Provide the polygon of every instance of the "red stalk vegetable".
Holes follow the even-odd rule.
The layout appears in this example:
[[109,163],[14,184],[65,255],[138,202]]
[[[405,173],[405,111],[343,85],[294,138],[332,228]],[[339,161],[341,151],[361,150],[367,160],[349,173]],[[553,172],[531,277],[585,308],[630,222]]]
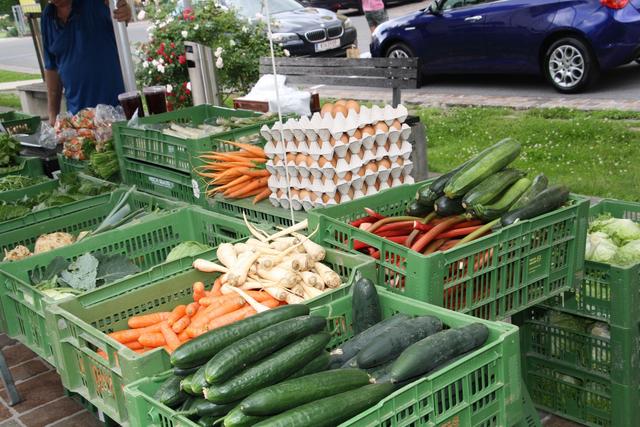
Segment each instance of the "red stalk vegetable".
[[389,217],[379,220],[375,223],[369,228],[367,230],[368,232],[373,233],[378,229],[383,226],[389,224],[400,222],[412,221],[421,219],[416,217],[410,216],[399,216],[397,217]]
[[410,232],[414,227],[414,223],[415,225],[416,221],[403,221],[401,222],[397,222],[385,225],[375,230],[375,234],[378,234],[382,232],[395,230],[402,229],[408,229]]
[[436,237],[436,239],[448,239],[454,237],[466,236],[482,227],[480,226],[471,226],[473,227],[459,228],[455,228],[447,232],[443,233]]
[[446,243],[446,239],[439,239],[432,241],[427,247],[423,253],[424,255],[428,255],[433,253],[437,251]]
[[375,218],[379,220],[386,218],[386,217],[380,214],[369,208],[364,208],[365,212],[371,217]]
[[353,221],[349,224],[357,228],[361,225],[365,223],[372,223],[378,220],[374,217],[370,216],[367,216]]
[[454,216],[440,223],[430,230],[414,243],[411,247],[412,250],[422,253],[428,244],[432,241],[438,236],[451,228],[452,226],[465,220],[464,216]]

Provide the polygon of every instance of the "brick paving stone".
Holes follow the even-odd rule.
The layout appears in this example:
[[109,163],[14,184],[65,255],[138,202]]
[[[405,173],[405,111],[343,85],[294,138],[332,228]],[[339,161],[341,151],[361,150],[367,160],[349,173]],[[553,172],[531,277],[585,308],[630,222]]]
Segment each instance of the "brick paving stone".
[[77,413],[84,410],[83,409],[82,405],[72,399],[64,396],[62,399],[56,400],[46,405],[37,408],[23,415],[19,418],[22,423],[29,427],[43,427],[51,423],[56,422],[61,419]]
[[0,335],[0,348],[4,348],[3,347],[15,344],[17,341],[7,336],[7,335],[3,333],[1,334]]
[[[21,414],[27,411],[52,401],[63,396],[63,388],[58,375],[53,371],[33,377],[17,385],[16,387],[23,401],[12,407],[13,410]],[[2,389],[0,396],[5,402],[8,402],[6,391]]]
[[51,424],[47,427],[103,427],[103,423],[98,420],[93,414],[85,410],[76,414],[69,418],[61,420],[57,422]]
[[0,421],[4,421],[13,416],[12,412],[5,406],[1,404],[0,405]]
[[6,360],[8,366],[12,367],[18,364],[37,357],[37,355],[21,343],[16,343],[16,344],[2,348],[2,351]]
[[2,422],[0,422],[0,427],[23,427],[25,426],[18,421],[14,419],[10,419]]
[[33,359],[16,366],[12,367],[10,370],[14,380],[17,384],[31,377],[42,373],[51,370],[51,367],[38,358]]

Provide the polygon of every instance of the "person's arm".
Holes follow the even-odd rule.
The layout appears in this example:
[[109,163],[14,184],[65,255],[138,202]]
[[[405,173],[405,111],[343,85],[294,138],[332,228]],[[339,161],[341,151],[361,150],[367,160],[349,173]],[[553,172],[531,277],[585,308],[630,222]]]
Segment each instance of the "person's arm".
[[[131,21],[132,15],[132,11],[129,4],[126,0],[118,0],[117,5],[116,3],[116,8],[113,13],[113,18],[119,22],[123,22],[127,23]],[[105,0],[104,2],[107,7],[109,6],[109,0]]]
[[57,70],[53,69],[47,69],[45,72],[45,78],[47,87],[48,101],[48,109],[49,123],[53,126],[59,113],[61,108],[62,92],[63,90],[61,80]]

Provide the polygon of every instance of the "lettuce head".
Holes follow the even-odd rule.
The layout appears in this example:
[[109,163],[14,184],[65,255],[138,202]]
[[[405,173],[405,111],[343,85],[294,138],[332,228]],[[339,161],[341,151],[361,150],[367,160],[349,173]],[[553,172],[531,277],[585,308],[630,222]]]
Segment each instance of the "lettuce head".
[[587,240],[585,254],[585,259],[591,261],[607,263],[610,263],[618,251],[618,248],[605,232],[596,232],[588,235]]

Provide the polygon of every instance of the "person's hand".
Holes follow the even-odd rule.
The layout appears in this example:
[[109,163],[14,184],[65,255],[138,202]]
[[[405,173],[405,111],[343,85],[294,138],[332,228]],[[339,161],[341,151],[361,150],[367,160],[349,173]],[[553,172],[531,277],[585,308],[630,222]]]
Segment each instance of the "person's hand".
[[[113,13],[113,18],[120,22],[129,22],[132,17],[132,12],[130,6],[126,0],[118,0],[116,7]],[[105,0],[105,4],[108,6],[109,4],[109,0]]]

